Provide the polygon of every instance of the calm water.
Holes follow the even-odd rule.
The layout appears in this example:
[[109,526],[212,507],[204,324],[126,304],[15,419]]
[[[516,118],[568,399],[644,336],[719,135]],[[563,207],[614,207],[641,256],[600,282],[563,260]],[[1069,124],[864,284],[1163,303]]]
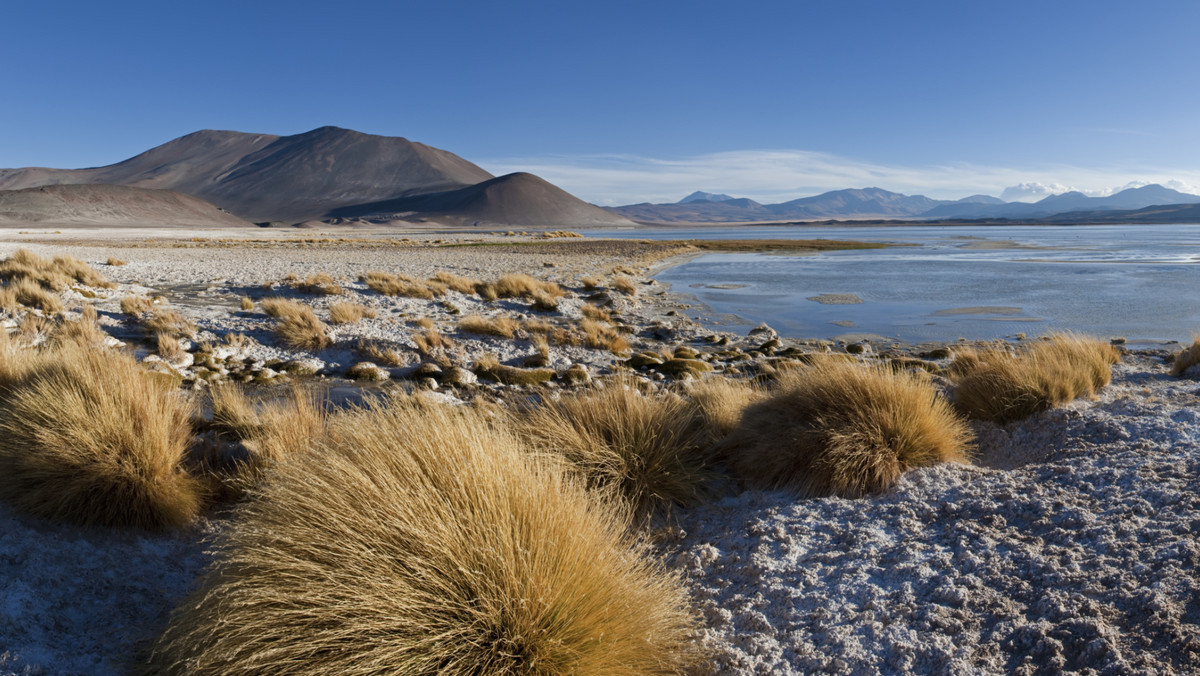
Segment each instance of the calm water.
[[[774,227],[666,229],[651,231],[607,231],[603,236],[657,239],[692,238],[821,238],[913,243],[918,246],[805,255],[711,254],[664,271],[656,277],[679,293],[690,294],[712,309],[699,312],[702,321],[753,324],[765,321],[785,336],[829,338],[851,334],[872,334],[912,341],[988,338],[1071,329],[1108,337],[1124,336],[1131,340],[1186,339],[1200,328],[1200,225],[1156,226],[1037,226],[852,228]],[[862,304],[823,304],[809,299],[823,294],[854,294]]]

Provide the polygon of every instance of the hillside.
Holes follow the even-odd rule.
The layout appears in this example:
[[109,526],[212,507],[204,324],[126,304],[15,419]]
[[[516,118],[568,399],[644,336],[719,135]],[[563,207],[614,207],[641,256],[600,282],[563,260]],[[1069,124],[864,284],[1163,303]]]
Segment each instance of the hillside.
[[250,224],[200,199],[179,192],[102,184],[98,185],[56,185],[16,190],[0,190],[0,224],[93,225],[97,226],[142,225],[205,227],[251,226]]
[[577,226],[629,226],[632,222],[578,199],[543,179],[529,173],[517,172],[458,189],[348,207],[334,211],[331,216],[364,218],[370,220],[435,219],[448,224],[466,225]]
[[402,138],[370,135],[335,127],[324,127],[300,134],[285,136],[206,130],[181,137],[122,162],[104,167],[72,170],[37,168],[0,170],[0,190],[52,184],[82,184],[105,183],[175,190],[201,198],[250,221],[300,221],[326,217],[334,208],[392,199],[407,195],[457,188],[492,179],[492,174],[454,154]]

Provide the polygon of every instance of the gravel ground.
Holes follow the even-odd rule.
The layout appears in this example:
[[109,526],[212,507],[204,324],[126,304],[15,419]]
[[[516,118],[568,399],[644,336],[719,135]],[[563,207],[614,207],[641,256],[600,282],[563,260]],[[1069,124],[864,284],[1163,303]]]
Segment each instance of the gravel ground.
[[1117,368],[1114,382],[1095,403],[1083,402],[1004,427],[979,423],[980,466],[943,466],[909,472],[892,492],[877,498],[796,500],[781,493],[746,492],[683,515],[674,566],[684,570],[706,621],[705,641],[715,653],[714,669],[721,673],[1012,673],[1185,674],[1200,671],[1200,542],[1200,382],[1170,378],[1152,359],[1136,359]]

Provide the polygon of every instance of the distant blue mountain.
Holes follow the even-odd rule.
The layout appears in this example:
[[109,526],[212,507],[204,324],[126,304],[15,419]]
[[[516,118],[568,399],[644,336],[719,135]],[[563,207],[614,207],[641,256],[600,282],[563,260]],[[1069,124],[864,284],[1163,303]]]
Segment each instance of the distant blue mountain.
[[712,193],[701,191],[696,191],[677,202],[676,204],[686,204],[694,202],[723,202],[735,199],[729,195]]
[[1184,193],[1155,183],[1141,187],[1127,189],[1106,197],[1090,197],[1080,192],[1075,191],[1049,196],[1035,203],[1008,202],[966,203],[962,201],[939,205],[919,215],[924,219],[1034,218],[1069,212],[1139,209],[1156,205],[1200,203],[1200,196]]

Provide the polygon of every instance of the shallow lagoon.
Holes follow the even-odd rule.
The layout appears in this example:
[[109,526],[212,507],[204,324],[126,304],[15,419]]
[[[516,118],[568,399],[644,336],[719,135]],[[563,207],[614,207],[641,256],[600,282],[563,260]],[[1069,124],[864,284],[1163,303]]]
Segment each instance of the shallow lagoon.
[[[756,324],[765,321],[785,336],[823,338],[868,334],[917,342],[1003,337],[1023,333],[1031,336],[1055,330],[1076,330],[1104,337],[1126,336],[1130,341],[1184,340],[1200,328],[1200,225],[1125,226],[799,227],[686,228],[606,232],[603,236],[661,239],[704,238],[826,238],[908,243],[916,245],[875,250],[830,252],[816,255],[708,254],[660,272],[655,278],[672,285],[673,292],[692,295],[713,310],[699,315],[712,323]],[[864,301],[859,304],[827,304],[811,300],[824,294],[852,294]]]

